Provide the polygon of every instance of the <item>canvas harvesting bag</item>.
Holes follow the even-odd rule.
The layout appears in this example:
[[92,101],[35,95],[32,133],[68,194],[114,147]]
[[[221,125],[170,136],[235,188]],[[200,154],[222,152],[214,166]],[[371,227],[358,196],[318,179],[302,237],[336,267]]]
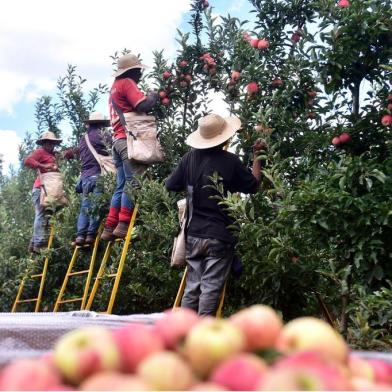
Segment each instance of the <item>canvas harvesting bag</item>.
[[63,183],[63,178],[61,172],[54,172],[40,173],[39,171],[39,176],[41,184],[40,203],[41,207],[46,208],[58,208],[67,205],[68,201],[65,195]]
[[115,102],[111,100],[113,108],[115,109],[120,119],[122,125],[126,131],[127,137],[127,142],[128,158],[136,163],[149,165],[155,163],[163,162],[165,158],[164,153],[159,141],[155,117],[150,115],[134,113],[134,112],[123,114],[121,110]]

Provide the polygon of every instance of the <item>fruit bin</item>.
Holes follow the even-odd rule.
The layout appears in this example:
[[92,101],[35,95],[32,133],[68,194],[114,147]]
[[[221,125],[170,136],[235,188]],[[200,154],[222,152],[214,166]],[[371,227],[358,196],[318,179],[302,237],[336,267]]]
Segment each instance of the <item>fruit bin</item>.
[[87,326],[97,325],[112,329],[131,322],[141,324],[153,324],[157,319],[162,317],[164,313],[144,314],[139,314],[123,316],[104,314],[98,313],[91,311],[75,311],[73,312],[65,312],[51,313],[47,312],[37,313],[0,313],[0,367],[11,360],[30,357],[39,356],[53,349],[55,343],[59,337],[72,330]]

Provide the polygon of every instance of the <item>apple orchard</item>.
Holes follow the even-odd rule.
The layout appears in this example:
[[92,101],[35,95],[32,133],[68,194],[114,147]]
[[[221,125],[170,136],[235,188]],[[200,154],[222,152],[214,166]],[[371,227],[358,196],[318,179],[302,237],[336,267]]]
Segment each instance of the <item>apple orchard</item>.
[[[184,140],[195,128],[198,119],[209,112],[211,100],[222,99],[229,112],[240,117],[243,127],[230,147],[247,165],[251,164],[251,145],[260,137],[266,139],[269,148],[261,155],[264,176],[260,191],[254,196],[245,198],[233,193],[221,198],[221,204],[236,220],[237,251],[244,267],[242,277],[229,279],[224,311],[227,316],[242,307],[257,303],[269,304],[279,311],[285,320],[307,315],[321,317],[327,311],[353,347],[384,349],[391,345],[392,293],[392,180],[392,88],[391,84],[392,12],[389,0],[295,0],[251,0],[252,11],[245,22],[227,15],[214,16],[213,2],[194,0],[189,13],[189,31],[178,33],[179,48],[174,62],[166,59],[163,50],[154,53],[155,62],[143,82],[143,87],[158,89],[160,104],[156,114],[167,158],[164,163],[150,168],[136,196],[140,206],[136,237],[128,257],[114,311],[119,314],[162,311],[172,305],[183,271],[169,268],[172,241],[178,230],[176,198],[164,190],[163,181],[187,150]],[[10,178],[1,178],[1,214],[2,220],[0,260],[2,311],[9,311],[22,273],[29,264],[25,251],[33,212],[28,199],[33,174],[22,168]],[[69,121],[75,142],[83,132],[83,120],[101,98],[106,99],[107,86],[100,86],[87,93],[75,66],[70,66],[63,77],[59,78],[57,96],[40,98],[36,104],[37,131],[50,127],[58,130],[59,121]],[[64,162],[63,167],[70,205],[56,216],[58,230],[45,292],[44,310],[51,310],[71,255],[69,245],[80,201],[73,191],[78,174],[77,162]],[[21,160],[34,146],[34,136],[28,134],[20,154]],[[109,284],[96,301],[106,303],[110,288]],[[101,201],[103,207],[114,184],[106,183],[107,194]],[[215,178],[215,187],[222,190],[219,179]],[[21,208],[14,212],[15,198]],[[76,283],[73,291],[81,290]]]

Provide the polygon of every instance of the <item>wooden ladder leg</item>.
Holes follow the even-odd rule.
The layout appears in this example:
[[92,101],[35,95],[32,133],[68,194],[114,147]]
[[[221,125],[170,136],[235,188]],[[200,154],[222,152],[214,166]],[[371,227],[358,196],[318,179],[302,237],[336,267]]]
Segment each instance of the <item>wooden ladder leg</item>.
[[103,224],[101,224],[97,234],[97,236],[95,240],[91,258],[89,267],[89,271],[86,280],[85,285],[82,302],[81,305],[80,310],[84,310],[85,308],[91,282],[92,276],[94,271],[94,267],[99,245],[100,239],[103,229]]
[[113,241],[109,241],[106,247],[104,255],[98,272],[91,292],[85,308],[85,310],[90,310],[97,291],[101,280],[104,273],[107,262],[110,256],[112,247],[113,245]]
[[185,267],[183,275],[181,281],[176,297],[173,307],[173,310],[178,307],[180,307],[186,284],[187,271],[187,267]]
[[69,278],[70,274],[77,259],[79,252],[79,248],[77,245],[75,248],[70,262],[66,273],[64,278],[63,283],[58,296],[56,300],[53,312],[57,312],[60,305],[60,301],[61,301],[65,291]]
[[[48,253],[45,257],[43,270],[41,278],[40,285],[35,308],[35,312],[39,312],[39,310],[42,298],[44,286],[48,269],[49,259],[50,255]],[[48,243],[47,250],[48,252],[51,248],[53,243],[54,237],[54,227],[52,224],[50,228],[50,233]]]
[[138,206],[136,203],[134,209],[130,223],[128,229],[123,248],[116,275],[115,280],[112,291],[107,310],[106,313],[111,314],[115,300],[123,270],[128,250],[131,240],[133,229],[135,224],[136,218],[138,211]]

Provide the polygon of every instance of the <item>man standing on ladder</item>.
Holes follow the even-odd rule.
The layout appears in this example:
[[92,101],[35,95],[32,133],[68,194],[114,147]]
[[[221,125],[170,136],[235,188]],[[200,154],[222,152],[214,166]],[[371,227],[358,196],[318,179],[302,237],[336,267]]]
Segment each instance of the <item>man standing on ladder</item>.
[[265,142],[261,139],[257,140],[253,147],[253,162],[252,173],[245,167],[237,156],[223,149],[227,142],[241,126],[240,120],[235,117],[223,118],[216,114],[210,114],[200,119],[198,129],[187,137],[186,143],[194,149],[185,154],[178,166],[166,181],[166,189],[177,192],[187,190],[186,252],[187,270],[186,288],[180,306],[193,309],[203,316],[215,316],[223,288],[230,271],[234,256],[235,238],[227,227],[234,222],[219,205],[215,197],[219,193],[207,185],[213,185],[209,177],[217,173],[224,188],[224,192],[239,192],[247,194],[256,194],[261,178],[261,162],[256,158],[259,151],[266,148]]

